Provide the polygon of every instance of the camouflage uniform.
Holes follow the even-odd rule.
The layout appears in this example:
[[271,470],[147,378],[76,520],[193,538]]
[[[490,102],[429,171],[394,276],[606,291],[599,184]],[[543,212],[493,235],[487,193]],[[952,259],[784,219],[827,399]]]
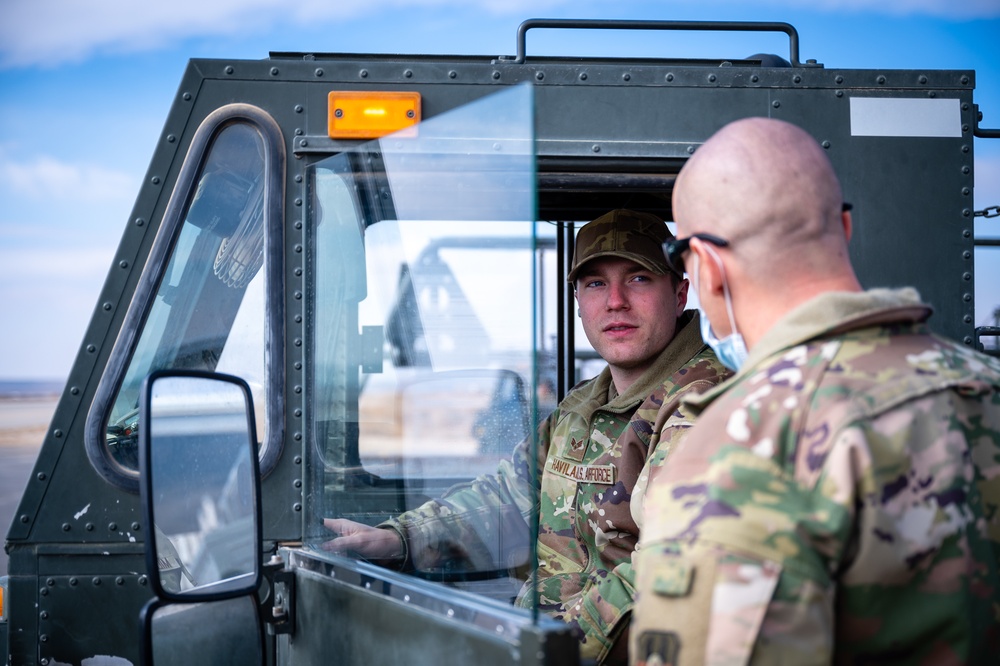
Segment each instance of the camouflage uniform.
[[[656,361],[625,393],[617,396],[608,369],[571,391],[539,428],[537,464],[541,474],[537,544],[539,564],[535,586],[525,584],[515,603],[529,608],[537,603],[541,610],[568,622],[575,622],[581,630],[583,656],[604,661],[627,622],[631,608],[633,585],[631,558],[640,531],[634,513],[651,471],[662,462],[675,437],[691,424],[678,407],[682,395],[708,389],[729,375],[701,340],[696,312],[687,312],[678,320],[678,333]],[[521,562],[527,553],[529,526],[540,484],[531,482],[528,441],[518,447],[511,461],[502,463],[497,474],[481,477],[385,524],[403,534],[409,564],[425,570],[459,559],[475,570],[501,569]]]
[[930,334],[922,323],[931,313],[912,289],[824,294],[788,314],[752,350],[744,368],[731,382],[684,402],[698,418],[648,493],[642,541],[636,553],[637,593],[630,648],[635,664],[854,663],[995,663],[1000,653],[1000,586],[998,580],[1000,520],[1000,362]]

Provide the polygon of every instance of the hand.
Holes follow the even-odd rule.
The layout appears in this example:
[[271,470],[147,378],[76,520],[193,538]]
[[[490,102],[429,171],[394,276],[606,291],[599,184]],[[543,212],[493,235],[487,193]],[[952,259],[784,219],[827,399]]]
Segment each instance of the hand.
[[395,560],[398,565],[405,555],[404,544],[399,533],[391,529],[382,529],[345,519],[324,519],[323,523],[325,528],[339,536],[319,545],[322,549],[339,554],[352,554],[386,565]]

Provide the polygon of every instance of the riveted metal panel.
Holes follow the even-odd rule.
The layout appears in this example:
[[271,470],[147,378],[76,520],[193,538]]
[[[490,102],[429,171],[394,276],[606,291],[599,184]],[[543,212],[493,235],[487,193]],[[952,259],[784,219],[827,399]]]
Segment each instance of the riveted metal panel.
[[43,663],[80,664],[85,659],[100,656],[111,656],[126,659],[135,664],[140,663],[136,628],[139,611],[151,595],[144,575],[124,574],[86,574],[82,572],[71,576],[62,575],[42,576],[39,594],[38,654]]
[[845,200],[853,203],[853,233],[850,245],[851,260],[863,285],[868,288],[914,285],[935,309],[930,328],[949,337],[971,345],[973,326],[973,292],[971,216],[972,160],[970,121],[971,91],[935,91],[937,95],[955,99],[964,119],[960,137],[937,137],[856,136],[852,134],[850,106],[851,97],[894,99],[927,99],[927,92],[859,88],[821,91],[786,90],[777,95],[770,115],[802,126],[826,149],[843,186]]
[[346,562],[341,566],[302,551],[285,551],[295,572],[295,626],[292,634],[279,638],[278,663],[324,663],[334,654],[340,663],[364,664],[377,663],[502,665],[507,664],[578,664],[578,645],[566,625],[542,616],[542,626],[533,623],[529,612],[483,602],[477,609],[477,601],[459,593],[362,564]]

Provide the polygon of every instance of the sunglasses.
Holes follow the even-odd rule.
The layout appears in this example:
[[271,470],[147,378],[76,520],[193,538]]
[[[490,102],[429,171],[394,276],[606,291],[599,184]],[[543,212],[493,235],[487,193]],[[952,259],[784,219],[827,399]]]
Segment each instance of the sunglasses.
[[[679,275],[683,275],[685,271],[683,256],[689,249],[691,239],[696,238],[720,247],[727,247],[730,242],[720,237],[706,233],[695,233],[690,236],[666,241],[662,246],[666,261],[669,267]],[[843,212],[851,211],[853,207],[852,203],[844,202],[841,207]]]
[[683,256],[689,249],[691,240],[695,238],[710,243],[719,247],[725,247],[729,245],[728,241],[720,237],[706,233],[695,233],[690,236],[669,240],[663,243],[663,250],[666,261],[669,267],[679,275],[683,276],[685,270]]

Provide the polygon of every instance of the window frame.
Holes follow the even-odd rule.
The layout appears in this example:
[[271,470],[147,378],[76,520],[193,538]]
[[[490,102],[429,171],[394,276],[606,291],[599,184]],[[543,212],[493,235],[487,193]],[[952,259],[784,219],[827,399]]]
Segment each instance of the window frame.
[[276,467],[282,452],[284,440],[284,310],[283,290],[284,260],[283,245],[286,154],[284,139],[279,125],[268,113],[256,106],[241,103],[223,106],[208,115],[197,128],[185,157],[153,243],[88,413],[84,439],[85,450],[91,464],[101,477],[112,485],[135,494],[139,493],[139,471],[130,469],[114,459],[106,443],[107,424],[117,396],[134,354],[184,223],[189,206],[198,188],[198,179],[215,139],[226,127],[240,123],[249,125],[260,137],[264,147],[264,222],[265,227],[264,324],[264,373],[266,380],[266,441],[261,443],[259,462],[261,477],[265,478]]

